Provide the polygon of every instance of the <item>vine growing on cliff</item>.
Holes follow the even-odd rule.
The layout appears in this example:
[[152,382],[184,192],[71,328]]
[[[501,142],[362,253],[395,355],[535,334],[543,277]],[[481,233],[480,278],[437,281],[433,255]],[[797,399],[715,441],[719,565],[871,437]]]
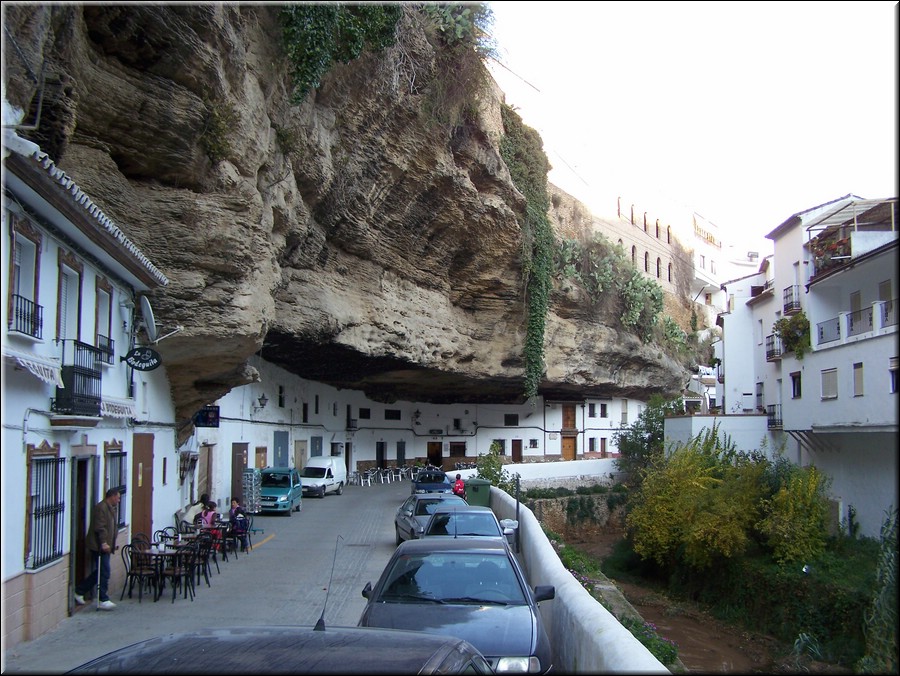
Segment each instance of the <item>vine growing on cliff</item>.
[[528,128],[510,106],[502,105],[501,112],[505,134],[500,142],[500,152],[509,169],[514,184],[526,198],[526,214],[523,226],[523,270],[525,277],[527,305],[527,322],[524,357],[525,361],[525,397],[535,396],[544,372],[544,335],[550,295],[555,245],[551,225],[548,217],[549,203],[546,178],[549,170],[549,162],[543,150],[540,137],[534,129]]
[[366,47],[378,50],[393,44],[395,37],[395,28],[403,12],[401,4],[324,4],[288,4],[281,9],[282,43],[291,65],[294,89],[292,98],[295,103],[300,103],[309,91],[319,86],[321,79],[334,62],[347,63],[359,56]]

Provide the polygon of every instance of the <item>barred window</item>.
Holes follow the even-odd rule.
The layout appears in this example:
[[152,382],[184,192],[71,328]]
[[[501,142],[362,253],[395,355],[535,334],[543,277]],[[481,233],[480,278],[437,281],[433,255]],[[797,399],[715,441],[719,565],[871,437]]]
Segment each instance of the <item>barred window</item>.
[[[104,493],[110,489],[118,489],[119,493],[124,497],[127,491],[127,453],[123,450],[121,442],[113,443],[105,442],[106,470]],[[117,521],[119,528],[125,527],[125,503],[124,499],[119,503]]]
[[43,446],[37,449],[32,446],[28,452],[28,488],[24,560],[26,569],[37,569],[63,556],[65,504],[64,500],[65,480],[65,458],[58,457],[59,447]]

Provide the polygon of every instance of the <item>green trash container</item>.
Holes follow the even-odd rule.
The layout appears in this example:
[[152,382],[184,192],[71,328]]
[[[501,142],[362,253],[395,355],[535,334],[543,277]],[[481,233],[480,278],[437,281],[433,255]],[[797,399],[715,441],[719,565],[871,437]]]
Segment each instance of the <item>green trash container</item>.
[[465,479],[465,487],[468,504],[481,506],[490,507],[490,490],[491,484],[488,480],[477,478]]

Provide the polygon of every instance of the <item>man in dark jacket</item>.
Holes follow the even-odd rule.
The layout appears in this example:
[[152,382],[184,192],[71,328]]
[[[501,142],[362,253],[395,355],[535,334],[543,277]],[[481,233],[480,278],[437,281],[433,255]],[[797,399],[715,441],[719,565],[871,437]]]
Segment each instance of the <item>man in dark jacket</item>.
[[86,539],[86,544],[92,555],[92,572],[75,587],[74,599],[77,604],[82,605],[86,602],[84,596],[91,591],[96,583],[99,568],[99,610],[112,610],[117,606],[108,597],[108,586],[110,575],[110,555],[115,551],[118,528],[118,508],[121,498],[120,492],[114,488],[106,491],[105,498],[93,507],[90,526]]

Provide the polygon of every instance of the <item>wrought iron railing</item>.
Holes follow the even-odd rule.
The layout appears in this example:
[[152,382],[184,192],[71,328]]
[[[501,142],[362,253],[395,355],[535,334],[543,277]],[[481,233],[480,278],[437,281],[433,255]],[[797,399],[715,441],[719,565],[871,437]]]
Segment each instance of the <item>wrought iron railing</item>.
[[37,339],[42,339],[43,311],[43,307],[22,296],[13,294],[12,299],[12,315],[10,318],[10,330],[17,333],[21,333]]
[[783,352],[782,343],[780,337],[774,334],[768,335],[765,340],[766,350],[766,357],[767,361],[777,360],[781,358]]
[[100,361],[106,364],[114,364],[114,354],[115,342],[109,337],[97,334],[97,346],[100,353]]
[[51,409],[56,413],[66,415],[100,416],[102,373],[98,365],[103,361],[100,349],[77,340],[64,340],[61,376],[64,384],[63,388],[56,387],[56,397],[51,403]]
[[768,429],[780,429],[783,427],[782,414],[782,408],[781,404],[772,404],[767,406],[767,425]]
[[793,285],[783,289],[783,311],[784,315],[792,315],[797,313],[801,310],[799,285]]

